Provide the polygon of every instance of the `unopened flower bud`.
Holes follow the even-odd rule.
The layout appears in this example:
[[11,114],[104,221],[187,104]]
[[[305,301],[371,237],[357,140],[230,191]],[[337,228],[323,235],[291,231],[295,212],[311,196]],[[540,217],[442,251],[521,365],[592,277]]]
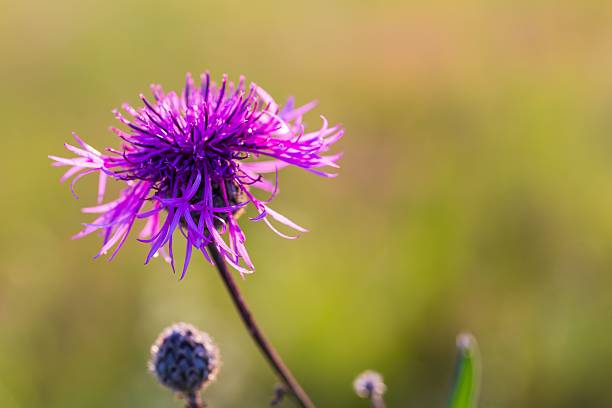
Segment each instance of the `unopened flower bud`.
[[218,348],[207,334],[186,323],[178,323],[167,328],[162,332],[151,348],[151,359],[149,365],[151,370],[155,375],[160,383],[174,391],[187,396],[195,394],[214,380],[219,369],[220,362]]
[[359,397],[371,399],[380,397],[386,392],[386,385],[384,384],[382,375],[374,371],[368,370],[362,373],[354,380],[353,385],[355,392]]

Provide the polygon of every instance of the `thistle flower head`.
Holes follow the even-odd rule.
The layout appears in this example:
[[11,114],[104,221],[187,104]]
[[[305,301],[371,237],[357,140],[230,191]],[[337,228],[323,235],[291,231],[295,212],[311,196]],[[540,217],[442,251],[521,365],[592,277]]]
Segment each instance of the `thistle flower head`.
[[179,323],[165,329],[153,345],[151,349],[151,359],[149,363],[150,370],[154,373],[160,383],[176,392],[180,393],[186,396],[196,394],[204,387],[213,381],[217,374],[220,363],[218,349],[207,334],[186,323]]
[[[261,88],[254,84],[247,87],[242,76],[236,85],[223,76],[220,86],[215,84],[206,72],[197,87],[189,74],[184,89],[180,94],[172,92],[165,93],[159,85],[152,85],[153,100],[140,96],[143,105],[138,109],[124,103],[122,112],[114,111],[116,118],[124,125],[123,129],[110,129],[124,142],[119,149],[107,148],[103,154],[74,134],[78,146],[64,145],[77,157],[69,158],[50,156],[56,166],[70,167],[61,180],[72,178],[72,187],[83,176],[94,173],[99,175],[98,206],[84,208],[82,212],[98,214],[97,218],[74,237],[79,238],[98,231],[103,237],[103,245],[97,257],[112,251],[111,260],[123,245],[137,220],[145,220],[138,239],[151,245],[146,261],[160,254],[174,266],[173,238],[179,233],[185,237],[187,243],[181,278],[185,274],[194,248],[202,252],[211,263],[206,247],[212,244],[221,252],[227,262],[242,273],[254,270],[245,246],[245,236],[237,222],[238,215],[249,205],[257,212],[251,221],[262,221],[278,234],[287,238],[294,238],[279,231],[271,222],[277,222],[299,232],[306,230],[270,208],[269,204],[278,192],[278,170],[289,165],[299,167],[317,175],[331,177],[335,175],[320,169],[327,167],[338,167],[336,162],[340,156],[323,154],[344,134],[340,126],[330,126],[324,117],[321,129],[306,132],[301,116],[315,106],[312,102],[296,108],[292,99],[282,108]],[[119,198],[103,203],[108,177],[123,183]],[[263,199],[256,191],[266,193]],[[271,173],[270,179],[263,177]]]
[[386,390],[386,386],[384,383],[382,375],[377,372],[369,370],[367,370],[362,373],[354,380],[353,385],[355,391],[358,396],[362,398],[367,398],[369,399],[382,397]]

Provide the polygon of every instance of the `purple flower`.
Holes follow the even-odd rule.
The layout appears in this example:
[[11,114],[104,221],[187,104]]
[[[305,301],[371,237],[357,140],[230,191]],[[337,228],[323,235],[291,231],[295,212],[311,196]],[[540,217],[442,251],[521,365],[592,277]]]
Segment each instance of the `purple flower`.
[[[153,102],[140,95],[144,105],[138,110],[125,103],[123,109],[131,119],[114,110],[115,117],[126,126],[126,130],[111,129],[124,143],[120,149],[107,148],[103,154],[73,134],[79,146],[64,144],[77,157],[67,158],[48,156],[54,161],[53,165],[70,167],[61,180],[73,179],[71,187],[83,176],[93,173],[99,174],[98,206],[85,208],[82,212],[100,214],[93,222],[85,224],[75,239],[99,231],[103,237],[103,245],[96,257],[113,250],[111,260],[124,243],[137,220],[145,220],[138,241],[151,244],[146,263],[159,254],[174,266],[173,239],[177,231],[186,238],[186,250],[181,278],[185,275],[194,247],[212,262],[205,246],[212,244],[221,252],[227,262],[243,274],[255,270],[245,247],[245,236],[237,222],[239,212],[250,205],[258,212],[251,220],[264,222],[276,233],[286,238],[296,238],[282,233],[273,226],[272,220],[302,233],[306,230],[270,208],[269,204],[278,192],[278,171],[285,166],[292,165],[321,176],[330,177],[336,176],[320,169],[326,167],[336,167],[340,154],[323,155],[344,133],[340,126],[330,127],[324,116],[322,128],[311,132],[305,132],[302,116],[316,105],[312,102],[296,108],[291,98],[282,109],[263,89],[254,84],[246,88],[244,76],[236,86],[224,75],[221,85],[217,86],[206,72],[201,78],[201,85],[197,88],[189,73],[182,94],[165,93],[160,85],[152,85]],[[117,199],[103,204],[107,177],[120,181],[124,187]],[[256,188],[266,194],[265,198],[257,197]],[[264,178],[263,174],[272,174],[272,180]]]

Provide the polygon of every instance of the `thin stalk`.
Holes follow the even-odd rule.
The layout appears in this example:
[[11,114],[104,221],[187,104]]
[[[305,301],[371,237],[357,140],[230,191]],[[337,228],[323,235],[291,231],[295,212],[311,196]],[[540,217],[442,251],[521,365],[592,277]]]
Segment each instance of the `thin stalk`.
[[200,395],[199,392],[194,392],[194,393],[186,395],[185,398],[185,407],[188,408],[202,408],[206,406],[202,400]]
[[284,363],[281,358],[266,338],[255,321],[230,272],[225,261],[217,249],[213,244],[208,244],[208,250],[213,260],[239,314],[243,322],[254,341],[273,369],[286,386],[290,392],[295,398],[301,407],[306,408],[316,408],[313,403]]
[[371,398],[371,404],[372,408],[386,408],[386,406],[383,398],[382,395],[374,394]]

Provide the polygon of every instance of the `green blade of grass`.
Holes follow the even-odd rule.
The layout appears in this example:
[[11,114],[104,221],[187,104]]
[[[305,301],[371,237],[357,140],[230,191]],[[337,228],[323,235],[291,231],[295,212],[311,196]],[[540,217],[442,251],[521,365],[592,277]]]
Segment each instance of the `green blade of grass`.
[[480,360],[478,346],[475,339],[472,335],[464,333],[459,335],[457,339],[457,345],[458,353],[454,384],[453,389],[449,403],[449,408],[476,408],[480,382]]

